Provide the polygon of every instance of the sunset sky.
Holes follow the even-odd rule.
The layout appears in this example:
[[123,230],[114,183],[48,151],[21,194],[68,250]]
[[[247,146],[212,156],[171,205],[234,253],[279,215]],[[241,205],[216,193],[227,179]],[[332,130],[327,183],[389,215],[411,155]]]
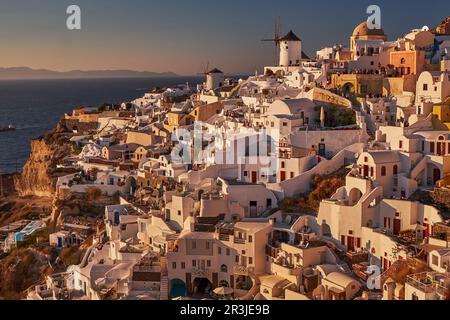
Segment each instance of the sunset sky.
[[[450,12],[450,1],[434,0],[423,1],[409,0],[388,1],[344,0],[337,1],[269,0],[127,0],[0,0],[0,67],[24,66],[62,71],[77,69],[87,70],[98,69],[125,69],[145,71],[171,71],[181,74],[195,74],[201,72],[206,61],[230,74],[251,73],[265,65],[275,63],[275,52],[273,44],[259,41],[273,35],[274,22],[277,17],[281,17],[284,33],[292,29],[303,41],[304,50],[312,56],[321,47],[341,43],[348,45],[348,39],[356,25],[367,18],[366,9],[369,4],[378,4],[382,10],[382,25],[389,39],[394,39],[414,28],[420,28],[425,25],[432,27],[441,22]],[[71,4],[78,4],[82,10],[82,31],[69,31],[66,27],[66,7]]]

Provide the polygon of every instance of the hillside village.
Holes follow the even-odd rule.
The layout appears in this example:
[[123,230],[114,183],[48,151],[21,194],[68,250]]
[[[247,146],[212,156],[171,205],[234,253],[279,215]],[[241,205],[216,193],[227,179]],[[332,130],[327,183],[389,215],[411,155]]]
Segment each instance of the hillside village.
[[52,256],[39,271],[40,279],[32,279],[18,294],[29,300],[159,300],[182,299],[291,300],[449,300],[450,294],[450,17],[435,28],[412,30],[399,39],[389,39],[383,29],[370,29],[364,21],[349,36],[349,46],[339,45],[321,49],[313,59],[304,54],[301,36],[292,31],[274,40],[279,50],[279,63],[245,79],[228,78],[218,67],[208,71],[201,85],[184,84],[174,88],[156,88],[132,101],[95,107],[79,107],[63,117],[55,130],[33,143],[33,151],[22,173],[14,182],[19,195],[52,197],[51,207],[35,216],[0,224],[0,260],[20,259],[19,250],[39,250],[37,260]]

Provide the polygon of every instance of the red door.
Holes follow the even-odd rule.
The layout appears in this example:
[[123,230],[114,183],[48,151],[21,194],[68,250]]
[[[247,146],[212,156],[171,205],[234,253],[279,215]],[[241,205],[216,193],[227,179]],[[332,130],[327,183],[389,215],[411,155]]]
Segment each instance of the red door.
[[444,156],[446,153],[446,147],[445,143],[441,142],[438,142],[437,145],[437,152],[439,156]]
[[399,219],[395,219],[394,222],[394,235],[399,235],[401,230],[401,220]]
[[348,245],[347,243],[348,249],[348,251],[353,252],[351,251],[355,251],[355,241],[354,237],[347,236],[349,237],[347,237]]
[[257,182],[257,172],[252,172],[252,183],[256,184]]
[[366,165],[364,165],[364,178],[367,178],[369,175],[369,167]]
[[438,169],[434,169],[433,174],[433,184],[436,184],[441,178],[440,170]]
[[285,181],[286,179],[286,172],[285,171],[281,171],[280,174],[280,179],[281,181]]
[[430,233],[430,229],[429,224],[424,223],[423,226],[424,230],[423,231],[423,237],[424,239],[428,237],[429,237]]
[[383,261],[384,259],[383,267],[385,271],[388,270],[389,266],[389,261],[388,260],[384,258]]

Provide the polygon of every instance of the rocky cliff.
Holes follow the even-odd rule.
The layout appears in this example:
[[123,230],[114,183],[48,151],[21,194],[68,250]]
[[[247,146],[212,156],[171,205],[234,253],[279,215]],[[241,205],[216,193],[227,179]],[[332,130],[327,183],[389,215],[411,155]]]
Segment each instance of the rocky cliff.
[[72,144],[68,143],[68,135],[63,133],[65,131],[59,123],[54,130],[37,139],[32,141],[31,152],[28,160],[23,169],[22,174],[15,179],[15,186],[19,196],[27,196],[50,197],[54,196],[56,182],[58,177],[68,174],[67,171],[63,172],[56,167],[66,157],[72,155],[74,151]]

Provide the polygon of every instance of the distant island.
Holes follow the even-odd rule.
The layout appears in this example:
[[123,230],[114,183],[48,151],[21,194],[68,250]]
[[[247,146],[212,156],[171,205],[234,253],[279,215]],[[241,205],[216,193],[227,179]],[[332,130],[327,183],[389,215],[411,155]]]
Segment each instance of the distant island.
[[13,67],[9,68],[0,68],[0,80],[15,80],[60,79],[79,79],[110,78],[137,78],[160,77],[173,77],[178,75],[172,72],[162,72],[162,73],[143,71],[121,70],[96,70],[88,71],[76,70],[64,72],[61,72],[43,69],[34,69],[26,67]]

